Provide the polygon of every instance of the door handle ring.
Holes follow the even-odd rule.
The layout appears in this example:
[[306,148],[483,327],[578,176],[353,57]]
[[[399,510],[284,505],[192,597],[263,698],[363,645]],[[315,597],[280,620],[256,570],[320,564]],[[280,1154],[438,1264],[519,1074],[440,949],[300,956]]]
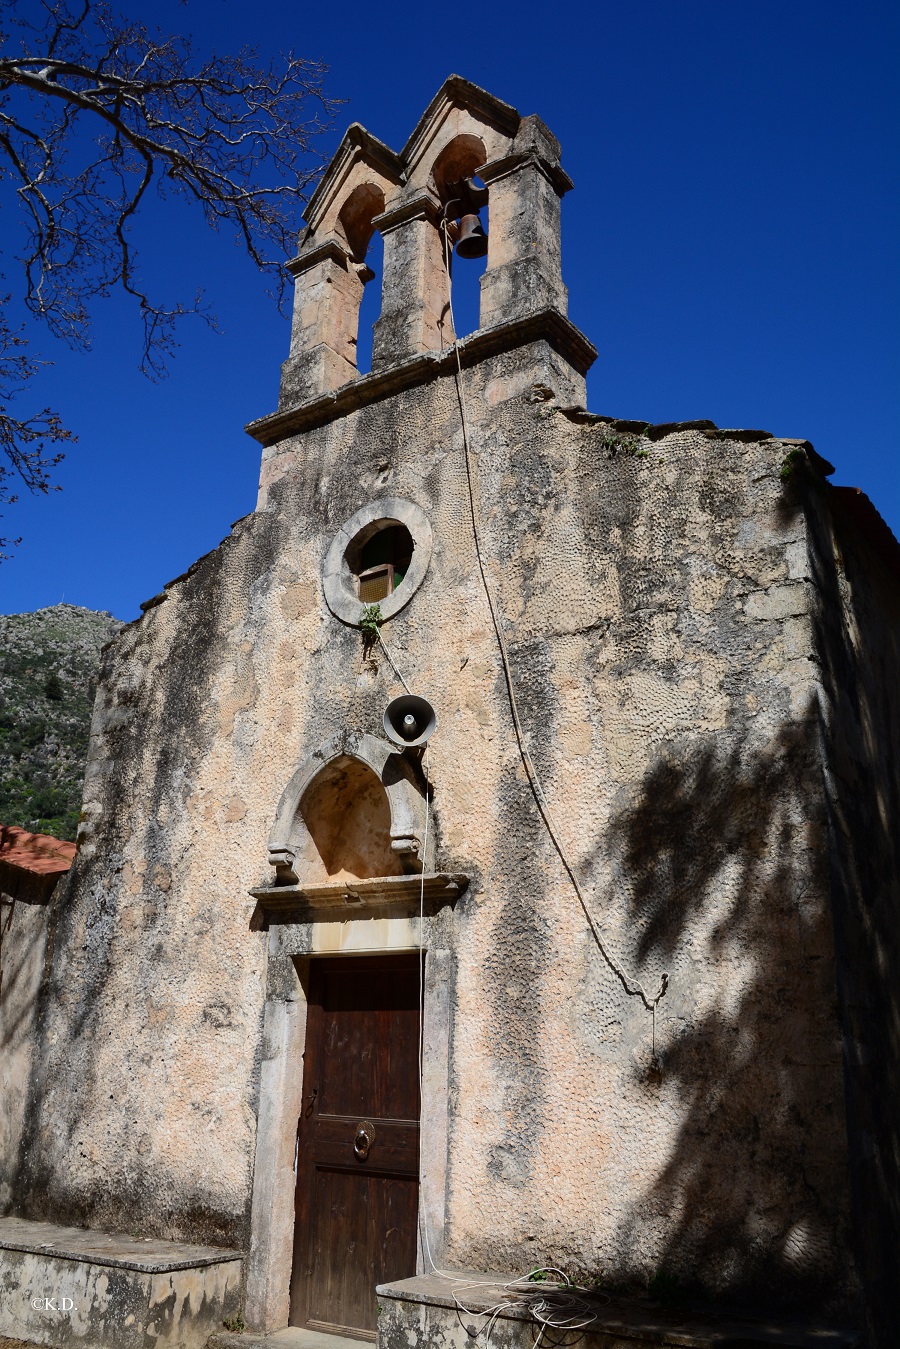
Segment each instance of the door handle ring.
[[362,1121],[357,1126],[353,1144],[354,1153],[359,1161],[366,1160],[375,1135],[374,1126],[368,1121]]

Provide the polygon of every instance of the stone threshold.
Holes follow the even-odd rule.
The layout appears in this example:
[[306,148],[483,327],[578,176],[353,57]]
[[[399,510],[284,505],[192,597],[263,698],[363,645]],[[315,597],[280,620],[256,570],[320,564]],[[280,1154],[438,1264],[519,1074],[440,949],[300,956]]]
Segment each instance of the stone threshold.
[[289,1327],[278,1331],[265,1333],[249,1331],[239,1333],[223,1331],[212,1334],[207,1342],[206,1349],[360,1349],[371,1341],[298,1327]]
[[[456,346],[449,346],[443,350],[419,354],[390,368],[360,376],[337,389],[290,408],[256,419],[245,427],[246,432],[264,446],[272,445],[290,436],[328,422],[388,396],[425,383],[441,375],[452,374],[456,368]],[[582,375],[598,356],[596,349],[568,318],[555,309],[548,308],[515,320],[475,331],[459,343],[459,357],[464,369],[487,358],[544,339]]]
[[0,1250],[15,1251],[58,1259],[126,1269],[147,1274],[162,1273],[204,1267],[242,1259],[242,1252],[223,1248],[141,1238],[121,1233],[110,1233],[11,1217],[0,1218]]
[[[856,1332],[825,1325],[772,1316],[764,1320],[746,1320],[734,1313],[667,1308],[646,1299],[611,1298],[605,1304],[598,1299],[595,1324],[578,1334],[586,1349],[598,1349],[627,1340],[635,1346],[671,1346],[680,1349],[862,1349],[862,1337]],[[462,1270],[458,1275],[424,1275],[380,1286],[375,1290],[379,1300],[434,1308],[439,1319],[447,1311],[453,1312],[453,1324],[457,1323],[458,1301],[480,1315],[510,1297],[504,1277]],[[524,1308],[507,1307],[497,1313],[498,1319],[521,1324],[528,1346],[532,1345],[534,1323]],[[436,1340],[441,1332],[436,1324],[437,1335],[423,1337]],[[463,1325],[468,1319],[463,1311],[459,1313]],[[553,1344],[562,1331],[554,1331]],[[540,1283],[532,1286],[538,1293]]]

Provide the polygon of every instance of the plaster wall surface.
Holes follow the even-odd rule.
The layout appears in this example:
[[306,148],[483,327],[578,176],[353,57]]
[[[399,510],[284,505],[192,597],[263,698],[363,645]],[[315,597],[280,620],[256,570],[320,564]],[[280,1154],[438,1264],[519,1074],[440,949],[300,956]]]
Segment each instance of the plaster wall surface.
[[260,506],[107,649],[92,731],[84,831],[59,925],[51,985],[30,1087],[30,1131],[17,1174],[16,1204],[30,1215],[248,1248],[260,1089],[297,1092],[301,1062],[264,1070],[266,1004],[303,1000],[293,959],[322,951],[416,942],[415,912],[373,917],[368,942],[333,914],[282,930],[276,970],[247,890],[272,882],[265,849],[281,792],[301,762],[347,726],[378,734],[386,701],[401,690],[388,661],[326,607],[320,575],[331,540],[346,519],[378,496],[407,497],[428,514],[435,537],[430,567],[413,599],[382,631],[397,667],[439,715],[425,767],[434,792],[435,869],[467,873],[472,883],[456,904],[429,916],[426,944],[442,952],[448,1025],[444,1199],[431,1207],[435,1243],[452,1264],[506,1272],[551,1262],[581,1277],[645,1284],[658,1270],[718,1293],[844,1310],[855,1294],[819,705],[822,685],[805,513],[778,477],[786,444],[689,429],[638,440],[569,408],[575,375],[543,341],[484,359],[465,371],[482,552],[504,626],[525,733],[561,836],[608,950],[651,993],[666,970],[670,988],[654,1022],[604,960],[535,806],[513,734],[503,672],[475,556],[456,383],[447,373],[284,439],[264,454]]

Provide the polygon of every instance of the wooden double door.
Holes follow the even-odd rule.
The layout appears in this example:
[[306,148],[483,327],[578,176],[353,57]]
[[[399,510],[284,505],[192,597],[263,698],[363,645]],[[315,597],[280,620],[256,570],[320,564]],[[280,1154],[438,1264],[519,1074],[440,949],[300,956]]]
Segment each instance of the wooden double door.
[[313,961],[310,972],[302,1112],[298,1127],[294,1249],[290,1323],[375,1340],[375,1285],[415,1274],[418,1193],[420,957],[414,954],[381,957],[337,958]]

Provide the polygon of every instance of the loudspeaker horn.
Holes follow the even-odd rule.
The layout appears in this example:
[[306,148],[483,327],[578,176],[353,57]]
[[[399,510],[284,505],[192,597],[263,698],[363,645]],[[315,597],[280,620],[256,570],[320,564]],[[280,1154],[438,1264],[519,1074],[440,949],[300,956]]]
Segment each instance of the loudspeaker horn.
[[383,723],[385,734],[393,743],[404,749],[424,746],[436,728],[436,716],[434,708],[426,699],[410,694],[405,694],[392,699],[384,714]]

